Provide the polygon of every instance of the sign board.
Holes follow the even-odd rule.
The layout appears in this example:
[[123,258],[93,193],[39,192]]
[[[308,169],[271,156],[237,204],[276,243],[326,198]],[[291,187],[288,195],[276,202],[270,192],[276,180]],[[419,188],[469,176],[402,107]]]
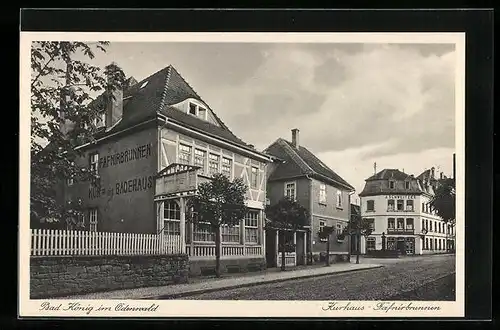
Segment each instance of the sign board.
[[156,179],[156,195],[162,195],[173,194],[181,192],[192,191],[197,189],[197,174],[195,170],[191,171],[183,171],[178,173],[174,173],[164,176],[162,176]]

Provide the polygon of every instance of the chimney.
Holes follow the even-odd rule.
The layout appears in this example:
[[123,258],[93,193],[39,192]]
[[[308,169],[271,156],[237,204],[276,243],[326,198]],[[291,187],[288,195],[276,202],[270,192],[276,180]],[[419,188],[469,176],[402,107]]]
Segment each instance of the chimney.
[[374,175],[376,175],[377,171],[377,165],[375,161],[374,163]]
[[[108,92],[108,96],[106,104],[106,129],[114,125],[122,118],[123,112],[123,85],[129,82],[117,81],[112,81],[113,77],[109,76],[107,77],[109,85],[116,84],[115,88],[109,88]],[[116,66],[116,63],[112,62],[110,66]]]
[[295,129],[297,128],[293,129],[292,130],[292,145],[296,148],[298,149],[300,145],[299,142],[299,129]]

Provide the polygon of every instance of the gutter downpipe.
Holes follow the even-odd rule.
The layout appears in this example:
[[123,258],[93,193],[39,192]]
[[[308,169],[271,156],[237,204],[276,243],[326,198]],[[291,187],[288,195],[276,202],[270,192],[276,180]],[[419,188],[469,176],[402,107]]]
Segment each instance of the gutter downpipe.
[[[352,216],[351,211],[351,196],[355,193],[354,189],[353,191],[350,191],[348,195],[349,199],[348,219],[348,226]],[[351,259],[351,253],[352,241],[351,243],[352,238],[351,235],[348,235],[348,253],[349,263]]]
[[[313,249],[313,196],[313,181],[309,174],[306,174],[306,177],[309,181],[309,203],[310,217],[309,238],[309,251],[306,251],[306,265],[310,262],[312,265],[313,261],[312,253]],[[311,258],[309,261],[309,256],[311,256]],[[307,236],[306,234],[306,238],[307,240]]]

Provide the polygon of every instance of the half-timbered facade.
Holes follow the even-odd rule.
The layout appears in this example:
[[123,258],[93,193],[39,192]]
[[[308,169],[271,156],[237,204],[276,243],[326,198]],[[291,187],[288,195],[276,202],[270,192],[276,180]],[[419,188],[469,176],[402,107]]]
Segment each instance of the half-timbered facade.
[[213,268],[215,252],[215,237],[203,223],[196,224],[186,221],[186,204],[190,195],[195,194],[199,184],[209,180],[214,173],[221,173],[232,179],[241,178],[248,186],[246,202],[249,212],[236,227],[223,227],[221,233],[223,270],[234,271],[263,267],[265,253],[263,224],[266,195],[266,168],[271,159],[234,135],[229,129],[171,65],[118,93],[115,98],[102,106],[101,132],[95,143],[81,146],[86,155],[78,160],[100,175],[98,182],[69,182],[64,189],[67,201],[79,200],[88,210],[85,221],[87,229],[139,233],[156,233],[168,239],[181,241],[185,252],[190,255],[191,274],[200,274]]

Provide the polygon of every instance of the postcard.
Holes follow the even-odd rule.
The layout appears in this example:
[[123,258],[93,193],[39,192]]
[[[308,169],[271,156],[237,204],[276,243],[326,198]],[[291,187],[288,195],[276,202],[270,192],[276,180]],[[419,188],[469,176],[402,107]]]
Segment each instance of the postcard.
[[350,317],[464,317],[464,137],[465,33],[131,33],[20,32],[20,137],[19,313],[21,317],[258,317]]

